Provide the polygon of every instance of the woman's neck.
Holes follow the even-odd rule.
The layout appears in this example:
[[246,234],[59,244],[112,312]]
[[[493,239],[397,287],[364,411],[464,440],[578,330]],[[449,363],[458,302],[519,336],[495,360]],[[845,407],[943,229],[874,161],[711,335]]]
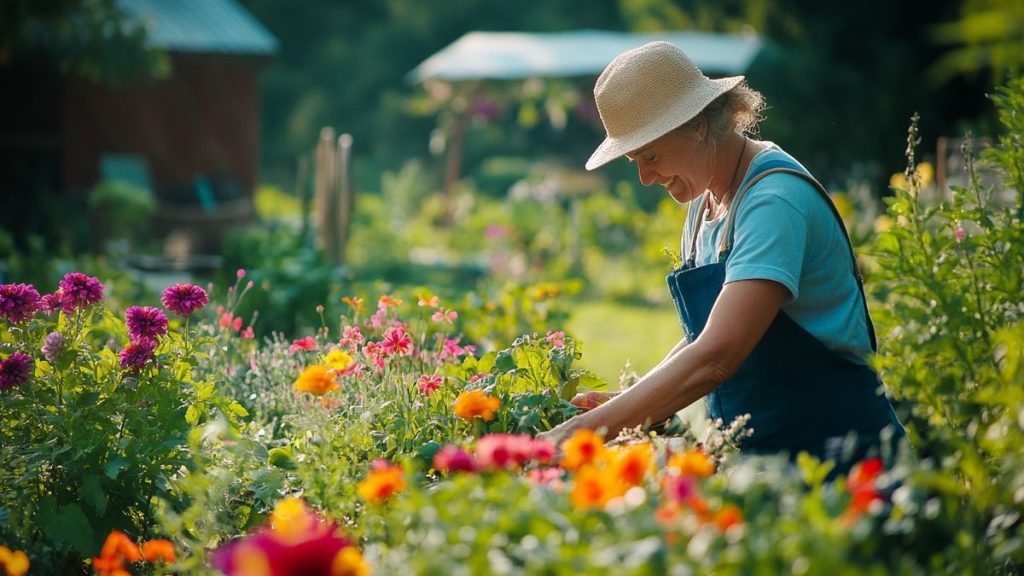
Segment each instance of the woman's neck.
[[749,159],[753,146],[748,146],[749,140],[744,134],[734,134],[725,141],[725,146],[719,148],[715,174],[708,186],[711,195],[708,218],[713,219],[727,211],[749,164]]

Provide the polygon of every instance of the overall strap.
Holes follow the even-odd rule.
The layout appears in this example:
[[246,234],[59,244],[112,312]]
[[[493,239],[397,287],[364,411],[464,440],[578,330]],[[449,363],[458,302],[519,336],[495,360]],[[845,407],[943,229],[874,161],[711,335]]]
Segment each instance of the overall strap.
[[799,177],[810,183],[825,200],[837,222],[847,243],[852,264],[852,270],[860,292],[872,351],[877,351],[876,333],[869,315],[862,275],[858,267],[851,240],[841,217],[824,186],[812,176],[803,170],[794,167],[793,163],[782,160],[765,162],[760,169],[736,195],[732,201],[720,241],[718,253],[718,262],[724,262],[731,251],[733,242],[733,227],[739,204],[747,192],[757,183],[766,176],[777,173],[788,173]]
[[708,201],[707,192],[701,196],[700,202],[697,207],[697,212],[696,222],[691,237],[689,254],[686,261],[686,268],[694,268],[696,259],[696,247],[699,233]]

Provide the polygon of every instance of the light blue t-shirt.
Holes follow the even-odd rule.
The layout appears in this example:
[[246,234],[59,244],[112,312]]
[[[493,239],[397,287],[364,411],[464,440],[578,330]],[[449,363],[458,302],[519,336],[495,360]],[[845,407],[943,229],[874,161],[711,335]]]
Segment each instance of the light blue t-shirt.
[[[725,283],[751,279],[768,279],[784,285],[790,293],[783,309],[795,322],[832,350],[848,358],[861,362],[871,351],[864,309],[844,231],[825,200],[810,182],[793,174],[771,174],[760,180],[740,201],[734,224],[733,248],[726,262]],[[696,264],[703,265],[716,261],[719,243],[728,215],[702,223],[697,239]],[[770,146],[754,157],[740,187],[768,160],[783,158],[799,165],[795,160],[775,145]],[[690,242],[701,202],[699,198],[690,204],[682,238],[682,255],[685,260],[690,254]]]

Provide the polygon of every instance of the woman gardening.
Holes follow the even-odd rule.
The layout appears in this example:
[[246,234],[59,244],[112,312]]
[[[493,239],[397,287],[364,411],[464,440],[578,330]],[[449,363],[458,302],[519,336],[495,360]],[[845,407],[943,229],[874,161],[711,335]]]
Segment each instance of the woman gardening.
[[675,201],[690,204],[681,241],[682,266],[666,278],[686,337],[630,389],[595,408],[570,419],[544,435],[557,443],[579,429],[605,429],[613,437],[622,429],[664,421],[681,409],[704,397],[708,416],[726,421],[749,412],[752,434],[743,444],[744,453],[807,453],[848,464],[905,435],[879,379],[864,360],[877,346],[852,248],[842,223],[824,188],[798,162],[774,144],[746,136],[755,131],[765,101],[746,85],[742,76],[711,80],[680,50],[668,42],[653,42],[618,55],[596,81],[594,93],[607,136],[585,165],[590,171],[624,155],[637,166],[642,185],[660,184]]

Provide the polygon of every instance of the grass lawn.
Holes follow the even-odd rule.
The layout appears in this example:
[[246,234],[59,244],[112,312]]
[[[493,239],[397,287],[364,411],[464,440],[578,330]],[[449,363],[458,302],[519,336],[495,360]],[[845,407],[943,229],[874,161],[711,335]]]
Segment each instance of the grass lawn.
[[617,389],[619,375],[628,360],[632,370],[641,375],[660,361],[683,335],[675,311],[670,302],[658,307],[648,306],[626,305],[609,301],[583,301],[574,304],[567,331],[583,343],[581,365],[609,382],[609,389]]
[[[642,375],[660,361],[682,336],[676,313],[671,303],[656,307],[618,304],[610,301],[583,301],[574,304],[567,331],[583,343],[580,366],[589,369],[608,382],[608,390],[618,390],[618,377],[627,361],[638,375]],[[706,426],[703,401],[698,401],[679,412],[679,416],[692,427],[700,438]]]

